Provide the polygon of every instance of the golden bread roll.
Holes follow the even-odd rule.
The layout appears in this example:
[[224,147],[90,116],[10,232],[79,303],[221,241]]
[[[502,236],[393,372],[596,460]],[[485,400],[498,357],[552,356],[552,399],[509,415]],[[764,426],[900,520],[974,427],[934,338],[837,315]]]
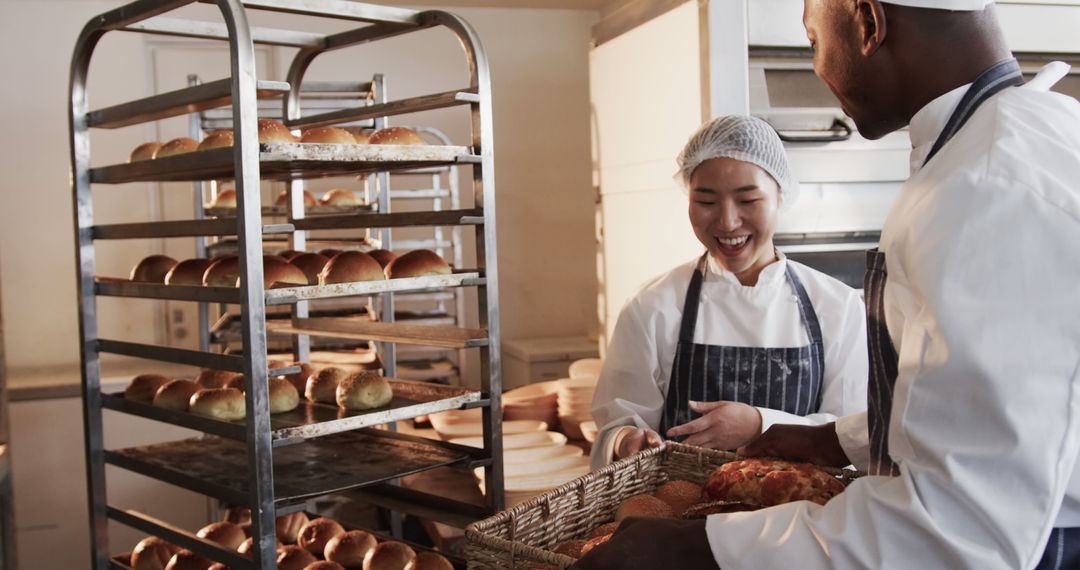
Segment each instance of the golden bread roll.
[[228,255],[220,258],[210,264],[203,276],[203,285],[214,287],[238,287],[239,283],[240,269],[239,257],[235,255]]
[[237,195],[235,189],[225,189],[220,191],[216,194],[209,207],[212,208],[237,208]]
[[357,144],[369,144],[370,134],[368,130],[362,127],[341,127],[350,133],[354,138]]
[[271,414],[283,413],[291,411],[295,409],[299,406],[299,393],[290,381],[281,377],[270,379],[269,384],[269,410]]
[[384,541],[371,550],[365,558],[362,570],[402,570],[416,555],[412,548],[402,543],[394,541]]
[[197,537],[216,543],[229,550],[236,550],[245,540],[246,536],[242,528],[237,524],[225,521],[218,521],[205,526],[196,533]]
[[335,188],[326,192],[320,200],[323,205],[349,207],[363,205],[363,201],[359,199],[354,192],[343,188]]
[[574,539],[565,541],[557,545],[553,550],[554,553],[561,554],[576,559],[581,558],[581,550],[587,541]]
[[158,151],[163,145],[159,142],[155,141],[141,144],[134,149],[130,154],[128,163],[153,159]]
[[165,285],[194,285],[201,286],[203,277],[211,262],[210,260],[201,258],[195,258],[182,261],[177,264],[165,275]]
[[376,547],[377,541],[374,536],[367,532],[359,530],[352,530],[334,537],[326,543],[323,553],[326,560],[335,562],[343,566],[352,568],[362,566],[367,553]]
[[583,556],[587,554],[596,547],[610,540],[613,536],[613,534],[608,534],[595,537],[588,540],[581,548],[581,555]]
[[157,283],[161,284],[165,283],[167,274],[178,264],[177,260],[165,255],[151,255],[144,258],[135,265],[130,274],[130,280],[136,282]]
[[590,538],[594,538],[601,536],[612,534],[615,532],[620,524],[620,522],[610,522],[602,525],[593,530],[590,534]]
[[630,497],[623,502],[618,509],[615,516],[615,521],[619,522],[626,518],[631,517],[675,518],[675,513],[671,507],[665,502],[650,495],[643,494]]
[[375,249],[367,253],[376,260],[385,271],[386,266],[398,257],[391,251],[384,249]]
[[245,398],[243,392],[234,388],[223,387],[221,388],[203,389],[191,396],[189,403],[189,411],[195,414],[223,420],[232,421],[244,419],[245,415]]
[[246,379],[245,375],[241,374],[236,374],[233,378],[228,381],[225,387],[237,389],[242,392],[246,392]]
[[231,507],[226,510],[223,520],[243,527],[252,523],[250,508],[244,507]]
[[329,561],[318,561],[307,566],[304,570],[347,570],[343,566],[335,562]]
[[275,521],[275,528],[277,540],[284,544],[296,544],[300,531],[307,524],[309,520],[307,516],[304,512],[296,512],[290,514],[277,517]]
[[175,379],[163,385],[156,393],[152,402],[153,406],[180,411],[187,411],[191,397],[198,391],[202,389],[198,384],[191,380],[185,379]]
[[388,127],[379,130],[370,135],[368,143],[374,145],[422,145],[427,143],[414,131],[405,127]]
[[319,275],[319,282],[323,285],[352,282],[384,280],[385,276],[380,265],[368,254],[357,251],[344,251],[333,256]]
[[[241,554],[248,554],[252,552],[254,548],[254,540],[252,537],[248,537],[237,549],[237,552]],[[276,540],[276,550],[280,552],[280,551],[284,546],[280,540]]]
[[230,568],[224,564],[219,562],[215,562],[207,569],[210,570],[230,570]]
[[346,144],[356,144],[356,140],[351,133],[341,128],[333,127],[320,127],[303,130],[300,141],[302,143]]
[[291,262],[294,258],[306,252],[289,249],[276,254],[286,260]]
[[703,493],[702,486],[696,484],[689,481],[681,480],[674,480],[664,484],[653,495],[662,500],[670,505],[676,515],[680,515],[688,508],[702,501]]
[[355,410],[364,410],[376,408],[389,404],[393,397],[393,391],[387,379],[371,371],[351,375],[340,382],[336,391],[336,401],[340,407]]
[[318,251],[319,254],[331,259],[338,254],[343,252],[345,250],[336,249],[332,248],[329,248]]
[[296,389],[298,394],[302,396],[305,392],[308,379],[316,373],[314,368],[309,364],[305,362],[291,362],[286,366],[300,366],[300,371],[296,373],[283,376],[283,378],[289,381]]
[[195,382],[205,389],[224,388],[229,387],[232,380],[240,374],[234,372],[218,370],[203,369],[195,379]]
[[423,249],[412,251],[397,257],[385,266],[385,276],[390,279],[416,277],[435,275],[446,275],[452,273],[448,263],[433,251]]
[[405,566],[404,570],[454,570],[453,566],[447,558],[435,552],[420,552]]
[[198,146],[196,150],[200,151],[213,150],[213,149],[230,147],[234,146],[234,135],[232,129],[220,129],[209,133]]
[[715,470],[708,479],[705,486],[705,496],[711,500],[742,502],[757,505],[772,506],[800,500],[807,500],[822,505],[845,489],[845,484],[832,475],[809,463],[796,463],[780,460],[754,458],[726,463]]
[[198,142],[188,137],[181,137],[169,141],[160,147],[153,157],[156,159],[188,153],[195,151],[198,147]]
[[287,545],[278,551],[277,562],[278,570],[304,570],[309,564],[319,561],[314,554],[296,545]]
[[328,257],[315,253],[301,253],[292,258],[289,262],[301,270],[307,278],[308,285],[319,285],[319,275],[326,266],[329,261]]
[[260,144],[277,143],[295,143],[296,139],[285,125],[281,121],[270,119],[260,119],[258,122],[258,138]]
[[148,403],[152,402],[158,390],[171,380],[164,376],[156,374],[142,374],[133,378],[125,390],[124,396],[126,400]]
[[298,545],[307,551],[315,555],[322,556],[328,542],[334,537],[345,533],[344,528],[340,524],[333,520],[325,517],[320,517],[310,521],[303,526],[298,536]]
[[170,560],[179,549],[170,543],[157,537],[147,537],[140,541],[135,547],[132,553],[130,562],[133,570],[164,570]]
[[349,376],[349,373],[340,368],[334,367],[326,367],[308,378],[305,389],[305,395],[309,401],[335,404],[337,403],[336,396],[337,387],[343,380]]
[[[290,194],[288,190],[282,190],[277,196],[275,200],[275,206],[284,207],[288,205],[290,197]],[[303,190],[303,201],[305,208],[316,206],[318,202],[314,195],[309,190]]]
[[172,557],[164,570],[208,570],[214,562],[196,553],[186,550],[180,550]]
[[300,269],[281,258],[276,256],[264,256],[263,260],[264,282],[264,289],[303,286],[308,285],[308,278]]

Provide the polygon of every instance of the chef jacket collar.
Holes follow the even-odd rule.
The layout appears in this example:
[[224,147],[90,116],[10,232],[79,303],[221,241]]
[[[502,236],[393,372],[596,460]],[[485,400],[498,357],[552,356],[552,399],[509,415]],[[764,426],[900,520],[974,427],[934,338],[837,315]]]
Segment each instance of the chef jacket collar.
[[921,168],[953,112],[959,104],[970,85],[966,84],[946,93],[933,100],[917,112],[913,117],[910,123],[910,135],[912,147],[910,158],[910,173],[913,174]]
[[714,282],[719,282],[740,287],[747,293],[765,293],[772,292],[774,288],[783,284],[786,278],[787,257],[781,252],[776,249],[777,261],[766,266],[759,275],[758,281],[755,286],[745,286],[741,284],[735,274],[723,268],[712,255],[707,255],[707,273],[705,283]]

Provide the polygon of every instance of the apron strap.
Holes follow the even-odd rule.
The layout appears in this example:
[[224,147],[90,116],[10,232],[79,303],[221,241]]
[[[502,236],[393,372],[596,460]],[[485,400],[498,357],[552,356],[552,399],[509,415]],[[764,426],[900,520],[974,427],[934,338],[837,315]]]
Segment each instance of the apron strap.
[[708,253],[706,252],[699,260],[693,272],[687,292],[680,327],[679,342],[689,343],[693,343],[697,319],[701,291],[706,261]]
[[[794,270],[790,260],[786,267],[787,279],[794,290],[801,317],[807,332],[811,354],[817,372],[816,377],[820,380],[818,387],[823,380],[825,371],[823,337],[819,320],[809,296],[801,280]],[[818,388],[815,409],[820,408],[821,395],[822,391]]]

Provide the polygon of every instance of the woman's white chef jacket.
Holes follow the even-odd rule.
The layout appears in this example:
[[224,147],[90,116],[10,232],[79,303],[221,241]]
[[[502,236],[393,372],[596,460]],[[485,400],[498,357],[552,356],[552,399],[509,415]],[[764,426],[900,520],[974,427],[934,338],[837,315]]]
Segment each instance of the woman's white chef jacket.
[[[725,570],[741,568],[978,568],[982,570],[1032,568],[1039,562],[1052,527],[1080,527],[1080,481],[1076,467],[1080,446],[1080,102],[1045,90],[1060,77],[1061,68],[1048,68],[1026,86],[1008,89],[982,105],[962,130],[923,168],[922,162],[966,88],[960,88],[933,101],[912,118],[912,171],[886,221],[881,242],[887,261],[886,320],[900,362],[889,431],[890,454],[902,472],[898,477],[865,477],[823,507],[802,501],[755,512],[710,517],[706,528],[717,563]],[[867,459],[859,443],[866,422],[855,416],[837,424],[842,441],[858,464]]]
[[[781,254],[780,259],[764,268],[755,287],[742,286],[735,276],[710,258],[702,290],[694,342],[700,344],[783,348],[803,346],[809,343],[796,298],[784,272],[790,263],[804,285],[820,323],[824,347],[824,369],[821,404],[817,413],[803,417],[760,407],[763,430],[775,423],[817,424],[831,422],[838,416],[866,410],[867,363],[865,309],[858,292],[830,276],[788,259]],[[624,306],[613,333],[593,402],[593,416],[600,429],[591,459],[594,469],[609,463],[617,431],[625,426],[658,428],[671,371],[687,289],[697,259],[682,265],[648,283]]]

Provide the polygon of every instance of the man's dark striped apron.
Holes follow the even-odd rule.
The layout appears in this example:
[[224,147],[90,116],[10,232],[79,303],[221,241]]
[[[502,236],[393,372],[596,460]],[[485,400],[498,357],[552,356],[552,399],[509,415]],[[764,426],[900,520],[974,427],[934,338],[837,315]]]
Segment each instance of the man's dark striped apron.
[[706,261],[703,255],[694,272],[689,285],[680,327],[680,333],[660,426],[659,434],[665,434],[669,428],[686,423],[700,416],[689,408],[689,401],[735,401],[804,416],[817,411],[820,405],[824,361],[822,336],[819,321],[801,281],[788,262],[785,276],[793,291],[810,342],[806,346],[785,348],[747,347],[693,344]]
[[[893,392],[898,372],[898,356],[887,329],[884,308],[884,293],[887,274],[885,253],[875,249],[868,252],[864,289],[868,319],[868,344],[870,360],[870,382],[868,388],[868,415],[871,462],[868,470],[874,475],[897,475],[900,471],[889,455],[888,438]],[[967,91],[933,146],[924,163],[928,163],[967,122],[980,105],[1006,88],[1023,84],[1023,78],[1017,60],[1011,59],[995,65],[980,76]],[[1080,528],[1058,528],[1053,530],[1042,559],[1036,570],[1080,569]]]

